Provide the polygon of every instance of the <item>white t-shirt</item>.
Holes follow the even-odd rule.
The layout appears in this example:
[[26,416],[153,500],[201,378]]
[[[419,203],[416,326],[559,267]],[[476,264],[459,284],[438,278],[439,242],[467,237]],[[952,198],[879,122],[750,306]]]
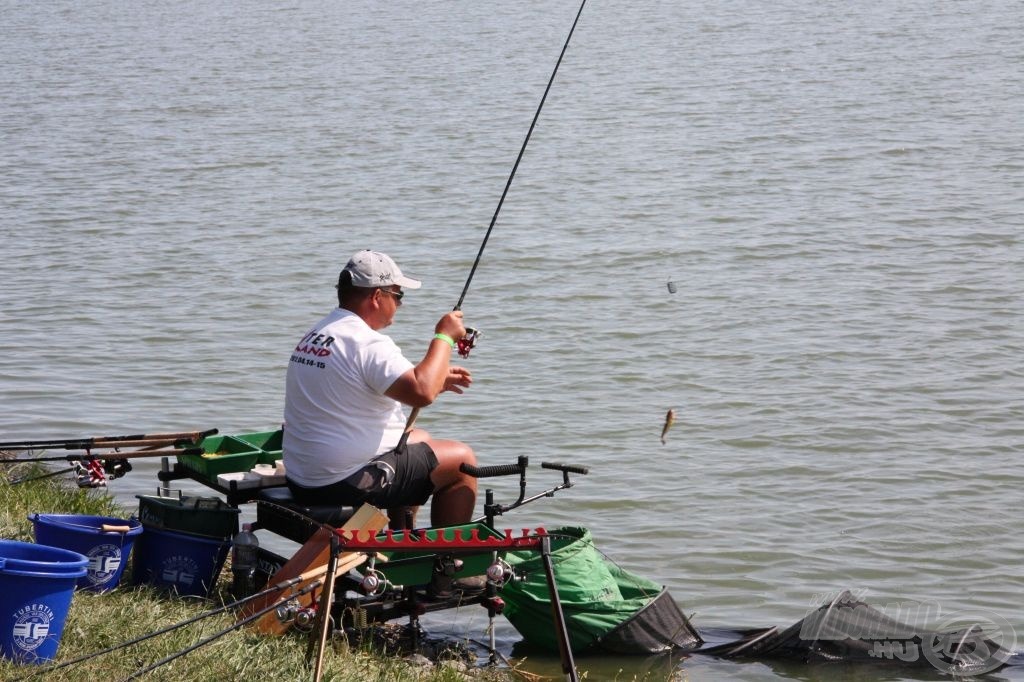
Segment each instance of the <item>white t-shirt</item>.
[[383,394],[403,374],[414,366],[389,337],[372,329],[356,314],[337,307],[305,335],[292,352],[287,372],[284,416],[283,455],[288,477],[301,486],[316,487],[335,483],[354,473],[375,456],[396,446],[407,421],[400,403]]

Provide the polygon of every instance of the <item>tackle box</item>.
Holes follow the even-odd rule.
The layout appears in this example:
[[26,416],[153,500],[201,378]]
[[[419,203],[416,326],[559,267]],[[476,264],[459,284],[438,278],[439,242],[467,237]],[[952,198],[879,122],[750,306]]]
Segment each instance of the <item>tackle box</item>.
[[232,538],[238,531],[240,510],[230,506],[218,497],[180,496],[175,497],[143,495],[135,495],[139,500],[139,520],[146,526],[164,530],[187,533],[220,539]]
[[218,474],[251,470],[259,460],[260,454],[259,448],[247,442],[231,436],[216,436],[205,438],[199,445],[204,450],[204,455],[177,455],[177,461],[184,467],[211,479],[215,479]]

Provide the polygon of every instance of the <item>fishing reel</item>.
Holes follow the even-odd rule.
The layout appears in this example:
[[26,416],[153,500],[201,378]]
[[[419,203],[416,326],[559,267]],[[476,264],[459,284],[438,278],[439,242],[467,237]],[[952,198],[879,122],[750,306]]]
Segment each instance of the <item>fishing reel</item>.
[[290,599],[275,609],[275,614],[279,621],[283,623],[290,623],[303,632],[307,632],[311,631],[316,619],[317,613],[317,609],[315,605],[303,607],[297,599]]
[[79,488],[94,488],[105,487],[106,483],[106,477],[101,464],[98,460],[92,459],[84,462],[76,461],[72,462],[72,472],[75,478],[76,483]]
[[465,336],[457,341],[458,355],[464,358],[468,358],[471,350],[474,348],[478,339],[483,334],[478,330],[470,327],[466,327],[466,332]]
[[512,567],[505,559],[498,557],[486,570],[486,576],[489,582],[500,588],[509,582],[515,579],[515,574]]
[[112,459],[102,459],[93,457],[82,461],[72,461],[72,468],[78,488],[96,488],[105,487],[108,480],[120,478],[132,470],[132,465],[124,458]]
[[383,573],[372,567],[366,570],[365,574],[360,582],[360,587],[365,594],[369,596],[376,596],[382,594],[386,589],[389,583]]
[[294,627],[301,632],[311,632],[314,626],[317,616],[317,609],[313,607],[307,607],[298,609],[294,612]]
[[132,464],[126,459],[105,459],[103,462],[103,470],[111,480],[120,478],[132,470]]

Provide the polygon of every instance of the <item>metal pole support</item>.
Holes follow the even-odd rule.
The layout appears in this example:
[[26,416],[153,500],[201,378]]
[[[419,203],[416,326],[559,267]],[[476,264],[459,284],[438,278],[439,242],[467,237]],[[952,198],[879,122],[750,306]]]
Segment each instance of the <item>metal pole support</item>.
[[558,640],[562,669],[565,679],[571,682],[580,682],[575,666],[565,619],[557,589],[550,547],[550,537],[545,534],[541,539],[541,557],[551,598],[552,608]]

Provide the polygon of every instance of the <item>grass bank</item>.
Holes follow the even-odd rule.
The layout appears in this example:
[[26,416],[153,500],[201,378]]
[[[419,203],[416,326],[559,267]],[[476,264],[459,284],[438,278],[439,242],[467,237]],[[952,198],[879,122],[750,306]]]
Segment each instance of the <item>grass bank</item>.
[[[37,680],[41,681],[124,680],[142,669],[234,624],[230,613],[213,616],[134,645],[54,671],[51,666],[102,650],[185,621],[228,601],[226,568],[211,599],[171,597],[144,586],[131,587],[130,566],[117,589],[103,594],[76,591],[68,615],[57,659],[47,666],[19,666],[0,658],[0,680]],[[143,679],[172,682],[187,680],[210,682],[267,680],[312,680],[312,674],[304,659],[308,636],[298,634],[269,639],[242,628],[146,674]],[[30,513],[64,513],[127,518],[134,510],[121,508],[103,490],[82,490],[68,484],[66,475],[12,486],[4,470],[0,475],[0,538],[33,541]],[[400,659],[349,647],[343,638],[336,638],[325,658],[324,680],[334,682],[457,682],[468,679],[492,681],[511,680],[514,676],[509,671],[472,668],[465,670],[446,664],[420,668]],[[30,474],[19,464],[17,476]]]

